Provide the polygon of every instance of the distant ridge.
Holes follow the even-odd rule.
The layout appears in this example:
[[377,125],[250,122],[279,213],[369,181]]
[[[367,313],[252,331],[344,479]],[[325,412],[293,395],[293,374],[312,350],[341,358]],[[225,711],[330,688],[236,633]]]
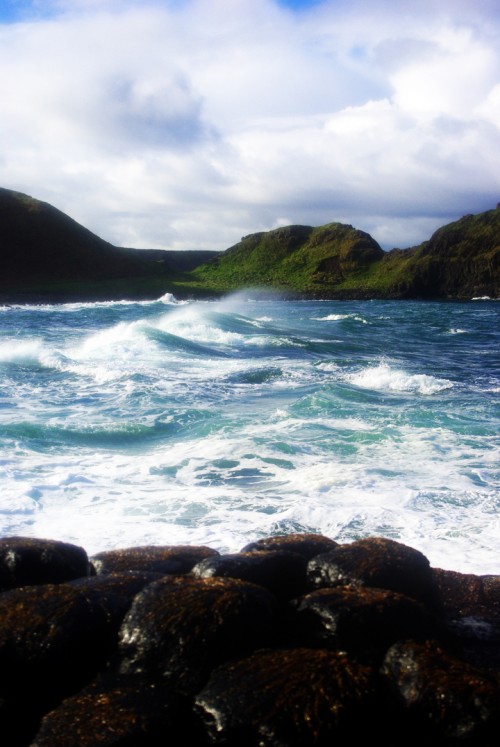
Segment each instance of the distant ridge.
[[272,288],[293,296],[348,299],[381,298],[418,298],[469,299],[476,296],[500,297],[500,207],[477,215],[468,215],[437,230],[429,240],[416,247],[385,252],[370,235],[349,225],[334,222],[317,228],[295,225],[249,235],[224,252],[141,250],[116,247],[100,238],[54,207],[21,193],[0,188],[0,302],[89,300],[127,298],[154,298],[171,291],[179,297],[213,296],[251,286]]

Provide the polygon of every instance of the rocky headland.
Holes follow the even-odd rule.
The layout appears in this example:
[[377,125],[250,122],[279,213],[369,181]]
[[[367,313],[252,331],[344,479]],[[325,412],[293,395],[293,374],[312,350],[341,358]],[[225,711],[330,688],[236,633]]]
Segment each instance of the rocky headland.
[[468,300],[474,297],[500,298],[500,208],[464,217],[439,229],[429,240],[416,247],[385,252],[370,235],[350,225],[335,222],[319,227],[293,225],[246,236],[227,250],[218,252],[127,249],[109,244],[54,207],[22,193],[0,188],[0,303],[49,302],[158,298],[169,291],[179,298],[215,297],[245,288],[266,288],[291,297],[345,299],[449,299]]
[[8,747],[180,746],[297,747],[356,744],[497,746],[500,736],[500,576],[480,576],[433,568],[423,553],[392,540],[372,537],[341,545],[322,535],[294,534],[258,540],[234,554],[221,554],[206,546],[149,546],[102,552],[89,557],[83,548],[58,541],[13,537],[0,539],[0,717],[2,744]]

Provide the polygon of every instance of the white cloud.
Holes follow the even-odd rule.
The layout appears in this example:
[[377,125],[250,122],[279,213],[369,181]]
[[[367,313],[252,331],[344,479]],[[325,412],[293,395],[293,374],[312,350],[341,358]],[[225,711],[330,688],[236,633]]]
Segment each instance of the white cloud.
[[383,244],[406,246],[427,238],[431,229],[462,214],[495,206],[500,184],[499,46],[500,19],[489,2],[441,2],[438,13],[424,0],[394,6],[384,1],[323,2],[297,14],[272,0],[181,0],[168,2],[59,0],[43,6],[50,16],[0,27],[0,158],[1,184],[49,201],[110,241],[124,245],[173,248],[226,248],[245,234],[288,222],[317,224],[341,219],[371,232]]

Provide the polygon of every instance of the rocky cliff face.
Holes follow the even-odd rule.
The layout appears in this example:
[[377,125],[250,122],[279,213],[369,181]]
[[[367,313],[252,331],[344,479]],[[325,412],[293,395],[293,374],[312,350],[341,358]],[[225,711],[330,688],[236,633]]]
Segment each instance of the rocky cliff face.
[[424,296],[467,297],[486,295],[493,297],[500,297],[500,207],[477,215],[467,215],[457,221],[437,230],[429,240],[413,251],[412,261],[409,268],[409,289]]

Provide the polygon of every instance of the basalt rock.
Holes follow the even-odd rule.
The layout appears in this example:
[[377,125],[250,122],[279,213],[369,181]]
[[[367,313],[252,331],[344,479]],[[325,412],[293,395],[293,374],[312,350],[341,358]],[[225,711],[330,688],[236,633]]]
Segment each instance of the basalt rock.
[[89,559],[84,549],[72,544],[50,540],[21,537],[0,538],[0,592],[22,586],[62,582],[88,575],[90,571]]
[[328,553],[313,558],[308,565],[308,579],[312,588],[332,587],[346,585],[376,587],[401,593],[427,603],[432,603],[436,600],[432,573],[428,559],[420,552],[403,544],[384,538],[368,538],[337,547]]
[[381,671],[388,679],[399,695],[407,718],[408,732],[431,745],[460,744],[488,747],[498,744],[500,729],[500,689],[498,679],[451,655],[434,641],[429,641],[419,644],[412,641],[404,643],[398,643],[389,649]]
[[376,677],[372,670],[350,660],[347,655],[333,652],[298,648],[278,651],[260,651],[245,659],[224,665],[213,672],[207,685],[196,697],[196,707],[205,723],[212,742],[216,744],[237,744],[243,747],[297,747],[356,743],[356,739],[374,735],[379,721],[380,691]]
[[296,533],[288,535],[280,535],[263,538],[257,541],[247,544],[240,552],[261,552],[281,550],[290,551],[301,555],[308,560],[317,555],[328,552],[338,546],[338,543],[322,535],[311,533]]
[[413,638],[422,641],[436,634],[437,625],[433,617],[423,605],[412,598],[393,592],[375,588],[347,587],[320,589],[292,602],[290,606],[292,612],[288,620],[289,636],[295,645],[326,648],[334,650],[344,650],[357,659],[378,665],[389,647],[397,641]]
[[79,693],[65,700],[44,718],[31,747],[112,747],[159,747],[167,744],[173,747],[198,744],[198,736],[188,703],[170,689],[160,683],[118,677],[108,674],[102,675]]
[[48,584],[11,590],[0,595],[0,694],[9,698],[18,693],[24,696],[28,692],[39,692],[41,698],[51,701],[69,693],[76,687],[80,687],[104,667],[115,642],[117,632],[108,608],[99,597],[67,584],[55,585]]
[[[325,747],[383,740],[385,747],[422,747],[497,747],[500,731],[500,576],[477,576],[430,568],[424,555],[395,541],[372,538],[332,547],[327,538],[297,535],[253,544],[258,546],[238,554],[221,556],[209,548],[134,548],[95,555],[98,575],[88,576],[88,561],[81,565],[81,578],[17,588],[0,593],[0,739],[3,747],[144,746],[221,744],[227,747]],[[317,588],[303,590],[305,564],[310,585]],[[41,576],[30,573],[30,583]]]
[[[66,584],[57,585],[47,584],[16,589],[0,594],[0,699],[5,701],[0,710],[0,729],[2,743],[18,747],[27,743],[23,735],[31,735],[40,717],[59,703],[61,699],[74,693],[105,668],[109,656],[116,646],[116,625],[112,624],[104,606],[83,592]],[[15,738],[9,743],[5,738],[14,734]]]
[[119,651],[121,659],[118,666],[120,673],[128,675],[146,674],[169,682],[180,693],[192,693],[201,687],[214,667],[230,658],[243,655],[270,642],[274,636],[276,621],[276,600],[266,589],[239,580],[222,578],[199,579],[167,577],[146,587],[136,598],[121,627]]
[[199,578],[224,577],[236,578],[263,586],[272,592],[281,600],[287,600],[305,592],[306,588],[306,560],[303,556],[293,552],[283,551],[269,551],[267,552],[245,552],[208,558],[197,564],[192,571],[193,576]]
[[116,643],[120,626],[136,595],[147,585],[163,578],[163,574],[155,572],[137,571],[128,571],[128,572],[104,574],[99,576],[71,581],[68,585],[84,594],[85,598],[102,609],[106,616],[109,637]]
[[444,623],[462,647],[463,654],[471,663],[500,671],[500,576],[481,576],[438,569],[432,569],[441,615]]
[[135,570],[143,570],[167,574],[178,575],[187,574],[199,562],[205,558],[220,555],[216,550],[203,546],[144,546],[108,551],[96,554],[90,558],[97,574]]

